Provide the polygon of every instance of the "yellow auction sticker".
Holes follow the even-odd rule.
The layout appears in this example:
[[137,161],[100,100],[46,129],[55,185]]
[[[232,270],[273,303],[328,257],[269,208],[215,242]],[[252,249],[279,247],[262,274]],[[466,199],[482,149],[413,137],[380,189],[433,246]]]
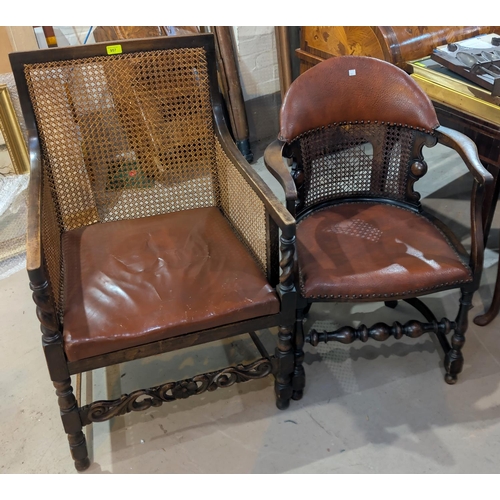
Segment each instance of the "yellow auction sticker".
[[106,50],[108,55],[121,54],[122,52],[122,46],[120,45],[109,45],[111,46],[106,46]]

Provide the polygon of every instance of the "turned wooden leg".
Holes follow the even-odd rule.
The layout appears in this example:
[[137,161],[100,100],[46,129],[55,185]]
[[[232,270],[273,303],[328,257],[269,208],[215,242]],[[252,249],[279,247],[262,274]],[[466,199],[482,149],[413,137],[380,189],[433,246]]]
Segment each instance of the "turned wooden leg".
[[[294,349],[292,337],[293,319],[290,320],[292,321],[285,326],[280,326],[278,337],[278,344],[275,351],[276,365],[276,375],[275,384],[276,404],[279,409],[286,409],[289,405],[293,393],[292,382],[292,377],[294,370]],[[281,254],[280,267],[282,272],[279,278],[280,282],[277,289],[281,297],[283,311],[287,311],[287,317],[292,318],[296,308],[296,296],[294,286],[294,263],[295,241],[294,227],[282,231],[283,232],[280,238],[280,250]]]
[[292,380],[293,393],[292,394],[292,399],[299,400],[303,397],[303,390],[305,386],[305,373],[303,365],[304,357],[304,353],[303,349],[304,345],[304,335],[303,326],[305,310],[303,309],[298,309],[297,311],[293,342],[294,348],[294,370]]
[[82,471],[88,468],[90,464],[87,450],[85,437],[82,431],[82,423],[80,418],[78,404],[74,394],[63,348],[63,343],[52,294],[51,288],[42,271],[38,270],[30,273],[30,287],[33,292],[33,299],[37,307],[37,316],[41,322],[42,344],[50,376],[56,390],[63,426],[68,437],[71,452],[77,471]]
[[465,343],[465,335],[468,325],[468,312],[471,307],[472,296],[472,292],[463,292],[460,301],[460,307],[456,321],[456,327],[451,338],[451,348],[447,353],[445,359],[445,368],[446,372],[445,379],[446,383],[452,385],[456,383],[458,374],[462,371],[464,360],[462,352],[462,349]]
[[279,409],[286,409],[289,405],[293,390],[292,387],[292,377],[294,370],[294,355],[292,341],[292,328],[282,326],[279,328],[278,341],[278,345],[276,348],[275,355],[277,362],[277,367],[275,383],[276,404]]
[[77,471],[85,471],[90,465],[86,443],[86,439],[83,430],[78,409],[77,401],[73,393],[73,389],[71,385],[71,379],[69,378],[61,382],[53,382],[58,397],[58,401],[60,408],[63,425],[68,437],[71,453]]

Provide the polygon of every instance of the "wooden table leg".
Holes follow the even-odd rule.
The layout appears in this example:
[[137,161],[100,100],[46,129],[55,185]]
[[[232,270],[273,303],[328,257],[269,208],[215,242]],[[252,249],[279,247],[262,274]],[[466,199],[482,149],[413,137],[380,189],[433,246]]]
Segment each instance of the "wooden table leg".
[[496,207],[499,194],[500,194],[500,169],[496,167],[483,162],[488,171],[493,175],[494,182],[490,189],[485,194],[485,198],[483,208],[483,217],[484,239],[484,244],[486,246],[490,230]]

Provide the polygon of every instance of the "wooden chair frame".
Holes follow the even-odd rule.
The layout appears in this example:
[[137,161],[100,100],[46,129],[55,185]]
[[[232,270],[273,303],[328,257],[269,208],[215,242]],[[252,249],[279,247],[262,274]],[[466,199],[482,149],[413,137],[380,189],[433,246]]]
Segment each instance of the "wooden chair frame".
[[[211,100],[216,134],[226,154],[266,207],[268,222],[268,262],[273,262],[268,271],[268,280],[276,288],[281,304],[279,313],[180,336],[69,363],[66,357],[63,342],[63,328],[58,319],[44,261],[41,234],[41,220],[43,208],[41,202],[42,168],[39,138],[35,118],[24,73],[25,64],[107,55],[107,43],[77,47],[53,49],[11,54],[10,58],[29,135],[29,151],[31,162],[31,174],[28,199],[29,209],[27,256],[27,268],[37,314],[41,324],[42,344],[51,380],[56,390],[64,429],[67,434],[76,469],[82,471],[90,466],[83,427],[94,422],[100,422],[131,411],[138,411],[233,384],[274,374],[277,405],[281,408],[286,406],[291,396],[290,384],[293,368],[292,334],[295,305],[295,284],[293,274],[293,262],[295,239],[295,221],[267,186],[248,164],[233,142],[224,117],[221,97],[217,84],[214,40],[211,34],[123,41],[119,44],[123,53],[187,47],[205,47],[209,67]],[[176,382],[169,382],[160,386],[138,390],[114,400],[93,402],[82,407],[75,397],[71,383],[71,376],[100,368],[243,334],[249,333],[262,357],[248,366],[239,365]],[[274,357],[268,354],[254,331],[279,326],[278,343]],[[278,265],[278,235],[281,246],[281,259]]]

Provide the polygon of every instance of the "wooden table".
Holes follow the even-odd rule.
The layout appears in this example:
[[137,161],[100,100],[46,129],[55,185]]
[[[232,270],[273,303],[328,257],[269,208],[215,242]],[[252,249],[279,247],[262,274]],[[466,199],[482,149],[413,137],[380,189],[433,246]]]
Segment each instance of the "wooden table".
[[[449,71],[442,73],[433,72],[427,68],[421,69],[418,63],[411,63],[413,71],[420,71],[420,73],[413,72],[412,76],[429,96],[434,104],[439,121],[442,125],[460,131],[472,139],[477,145],[479,156],[483,164],[494,177],[494,183],[491,189],[485,193],[483,225],[485,245],[487,241],[495,210],[500,189],[500,98],[492,97],[490,92],[480,89],[472,84],[467,84],[465,80]],[[486,313],[478,316],[474,319],[474,323],[481,326],[487,325],[495,318],[500,311],[500,266],[499,264],[494,294],[491,305]]]

